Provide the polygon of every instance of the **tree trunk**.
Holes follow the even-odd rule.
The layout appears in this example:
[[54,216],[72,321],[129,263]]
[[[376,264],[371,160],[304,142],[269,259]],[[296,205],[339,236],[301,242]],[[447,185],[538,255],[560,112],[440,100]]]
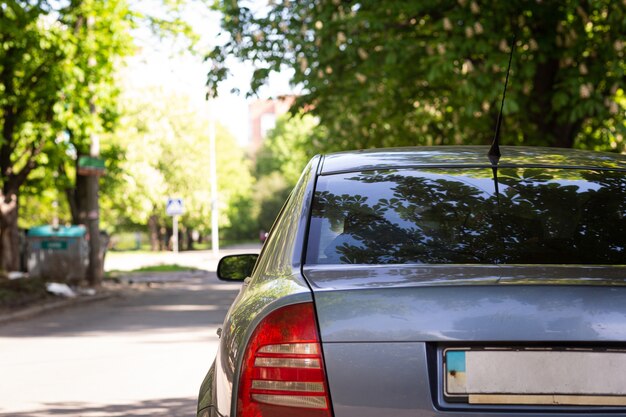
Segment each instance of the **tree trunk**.
[[559,124],[555,124],[553,131],[554,141],[553,146],[565,148],[573,148],[575,139],[582,125],[582,121],[579,121],[575,123]]
[[571,123],[559,121],[559,115],[553,109],[553,98],[558,85],[561,81],[559,75],[561,70],[560,59],[560,49],[556,42],[558,31],[559,22],[564,18],[558,2],[546,2],[544,9],[544,18],[534,20],[530,23],[533,33],[545,40],[545,47],[552,51],[549,58],[537,63],[536,70],[533,79],[533,89],[531,95],[531,101],[528,108],[530,120],[536,126],[536,131],[530,134],[537,136],[542,142],[547,143],[551,146],[569,148],[573,147],[575,139],[582,126],[582,119]]
[[[81,224],[87,226],[88,196],[88,177],[86,176],[76,174],[76,176],[74,193],[73,193],[75,208],[72,213],[73,217],[74,224]],[[78,173],[78,159],[77,157],[76,167]]]
[[91,174],[88,178],[88,195],[87,228],[90,238],[89,264],[87,271],[87,279],[91,287],[100,287],[104,273],[104,252],[101,247],[101,243],[99,223],[99,176]]
[[158,220],[157,216],[153,214],[149,217],[148,222],[149,235],[150,241],[151,251],[157,251],[160,249],[159,234],[159,227]]
[[101,239],[99,225],[99,176],[95,175],[83,175],[79,174],[78,160],[82,154],[78,154],[76,161],[76,169],[75,188],[66,189],[66,193],[71,211],[73,223],[82,225],[86,228],[89,241],[89,261],[86,276],[90,286],[95,287],[100,287],[104,273],[104,255],[105,251]]
[[18,224],[18,192],[5,190],[0,197],[0,269],[7,271],[18,271],[20,268],[20,248]]
[[186,230],[186,237],[187,245],[186,249],[188,250],[192,250],[194,249],[193,230],[194,229],[188,228]]
[[[74,186],[69,186],[64,189],[65,193],[71,213],[72,220],[72,224],[77,225],[82,225],[87,226],[87,177],[83,175],[78,175],[78,159],[84,155],[80,152],[75,161],[76,175],[74,183]],[[58,171],[61,176],[67,179],[68,183],[71,182],[63,165],[61,164]]]
[[163,251],[167,250],[168,246],[168,235],[167,230],[165,226],[161,226],[159,229],[159,251]]

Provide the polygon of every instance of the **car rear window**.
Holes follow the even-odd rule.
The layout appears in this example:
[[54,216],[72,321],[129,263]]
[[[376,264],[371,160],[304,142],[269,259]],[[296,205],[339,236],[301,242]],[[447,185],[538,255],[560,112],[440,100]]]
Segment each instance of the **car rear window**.
[[502,168],[498,170],[498,193],[496,193],[492,170],[488,168],[428,168],[422,169],[371,171],[320,176],[313,203],[306,260],[308,264],[547,264],[626,264],[626,176],[623,172],[570,169]]

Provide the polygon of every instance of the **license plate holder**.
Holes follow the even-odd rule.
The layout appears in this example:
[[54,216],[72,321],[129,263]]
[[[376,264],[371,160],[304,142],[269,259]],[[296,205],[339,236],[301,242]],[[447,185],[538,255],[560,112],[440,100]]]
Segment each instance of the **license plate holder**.
[[447,348],[443,350],[443,383],[444,399],[453,402],[464,402],[472,404],[529,405],[626,406],[626,350],[607,349],[499,348]]

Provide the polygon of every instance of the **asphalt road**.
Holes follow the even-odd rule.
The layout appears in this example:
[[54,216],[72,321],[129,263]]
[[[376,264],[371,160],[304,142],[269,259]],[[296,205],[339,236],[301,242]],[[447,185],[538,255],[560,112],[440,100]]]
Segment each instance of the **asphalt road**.
[[0,326],[0,416],[24,417],[55,416],[84,417],[133,416],[194,416],[197,394],[201,382],[215,355],[218,339],[215,331],[221,324],[229,306],[239,290],[239,285],[217,281],[214,272],[204,272],[176,278],[181,281],[154,284],[136,283],[123,291],[123,296],[51,312],[46,315]]

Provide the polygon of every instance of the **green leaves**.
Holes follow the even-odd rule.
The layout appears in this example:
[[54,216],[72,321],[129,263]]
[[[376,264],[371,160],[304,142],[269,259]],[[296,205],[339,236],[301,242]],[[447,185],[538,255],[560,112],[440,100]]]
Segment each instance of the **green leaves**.
[[276,125],[268,134],[256,155],[256,161],[255,172],[257,179],[253,196],[254,202],[254,214],[258,219],[258,227],[263,230],[268,231],[294,185],[295,185],[307,163],[326,139],[325,130],[318,126],[318,120],[313,116],[306,114],[285,114],[276,120]]
[[[162,225],[168,225],[170,220],[164,211],[168,196],[184,198],[185,212],[181,220],[183,226],[197,230],[203,234],[210,232],[211,204],[214,197],[210,191],[211,168],[209,164],[211,150],[208,143],[209,128],[205,110],[193,105],[189,97],[166,93],[157,89],[146,89],[124,97],[123,116],[116,131],[105,138],[107,142],[115,145],[124,151],[124,158],[120,163],[121,175],[120,182],[115,189],[103,196],[103,201],[108,208],[104,216],[111,228],[118,229],[133,225],[145,225],[151,215],[157,215]],[[245,219],[245,214],[238,211],[244,210],[251,193],[252,180],[243,151],[235,142],[234,138],[218,125],[216,138],[219,202],[221,211],[220,226],[224,228],[238,227],[236,219]],[[249,239],[251,230],[247,230]]]
[[[600,129],[610,129],[595,139],[601,149],[624,149],[622,145],[614,148],[606,138],[616,135],[625,118],[623,105],[616,108],[616,91],[611,86],[624,84],[626,73],[626,12],[623,3],[609,0],[546,2],[511,1],[486,4],[474,1],[405,2],[400,0],[384,1],[317,2],[312,0],[273,3],[258,14],[240,6],[240,1],[224,0],[218,3],[224,15],[222,26],[232,39],[216,48],[209,57],[214,69],[209,74],[209,84],[216,86],[227,74],[223,67],[227,56],[253,60],[259,68],[276,69],[283,65],[294,69],[293,83],[305,92],[296,104],[319,117],[320,123],[328,129],[328,137],[321,150],[412,144],[489,143],[499,106],[513,33],[517,33],[516,49],[507,99],[502,135],[502,143],[522,143],[561,146],[579,146],[589,141],[582,136]],[[265,70],[256,73],[252,82],[253,93],[264,84],[267,74]],[[258,33],[264,33],[264,40],[259,42]]]
[[[136,52],[132,31],[141,25],[143,33],[150,29],[163,40],[174,40],[179,49],[187,50],[193,47],[197,37],[179,13],[188,0],[156,0],[139,2],[135,0],[70,0],[61,2],[49,0],[8,0],[0,5],[0,173],[2,187],[0,197],[8,201],[18,201],[17,196],[25,192],[30,206],[23,221],[26,226],[35,221],[46,222],[51,220],[51,211],[40,208],[67,195],[70,204],[61,204],[59,213],[64,220],[77,220],[78,216],[75,195],[80,195],[80,179],[75,172],[75,161],[78,155],[89,153],[92,137],[103,136],[102,153],[107,160],[107,175],[102,181],[102,193],[120,195],[123,174],[118,163],[125,149],[119,144],[107,142],[108,136],[118,125],[120,113],[118,108],[119,90],[117,71],[124,58]],[[3,218],[0,236],[10,236],[17,236],[17,203],[10,219]],[[0,242],[0,266],[7,266],[6,257],[18,253]],[[104,200],[104,212],[111,207],[110,201]]]
[[310,115],[297,114],[293,116],[287,114],[282,116],[277,120],[275,128],[269,131],[256,158],[256,173],[258,177],[269,175],[277,170],[285,179],[288,186],[293,187],[296,183],[309,159],[315,154],[315,148],[323,146],[321,142],[325,139],[323,132],[319,127],[316,118]]

